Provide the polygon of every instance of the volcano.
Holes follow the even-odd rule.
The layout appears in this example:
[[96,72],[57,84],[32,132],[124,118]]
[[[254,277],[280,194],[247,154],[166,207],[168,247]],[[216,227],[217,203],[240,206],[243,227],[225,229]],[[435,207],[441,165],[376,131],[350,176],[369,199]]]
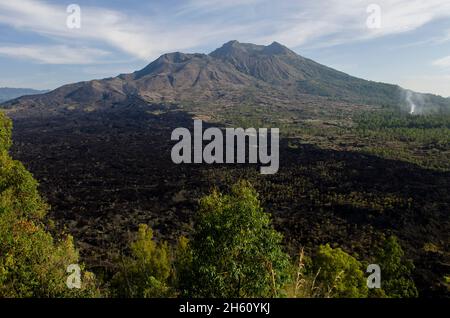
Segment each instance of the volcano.
[[[42,113],[82,109],[91,111],[101,109],[121,108],[119,106],[138,100],[145,103],[190,101],[195,102],[222,99],[235,100],[251,91],[254,96],[264,99],[271,95],[277,95],[280,102],[286,102],[304,95],[342,101],[355,104],[382,105],[398,105],[404,103],[404,90],[399,86],[360,79],[320,64],[301,56],[284,46],[276,42],[266,46],[231,41],[209,54],[188,54],[177,52],[163,55],[141,70],[128,74],[122,74],[117,77],[66,85],[46,94],[34,96],[28,96],[6,103],[5,107],[18,109],[29,108],[38,109]],[[423,95],[431,108],[450,109],[448,100],[435,95]]]

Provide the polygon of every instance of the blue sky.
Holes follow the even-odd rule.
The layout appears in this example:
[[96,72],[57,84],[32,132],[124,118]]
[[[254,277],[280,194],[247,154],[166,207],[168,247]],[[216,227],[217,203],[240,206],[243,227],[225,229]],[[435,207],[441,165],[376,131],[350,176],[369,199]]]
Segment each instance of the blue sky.
[[[82,1],[0,0],[0,86],[52,89],[67,83],[114,76],[140,69],[162,54],[175,51],[208,53],[229,40],[265,44],[278,41],[304,56],[353,75],[372,80],[394,83],[413,90],[450,96],[450,0],[444,0],[253,0],[184,0],[138,1],[106,0]],[[67,28],[67,6],[76,3],[81,9],[81,28]],[[366,12],[370,4],[376,4],[380,10],[380,28],[369,28],[366,21],[375,11]]]

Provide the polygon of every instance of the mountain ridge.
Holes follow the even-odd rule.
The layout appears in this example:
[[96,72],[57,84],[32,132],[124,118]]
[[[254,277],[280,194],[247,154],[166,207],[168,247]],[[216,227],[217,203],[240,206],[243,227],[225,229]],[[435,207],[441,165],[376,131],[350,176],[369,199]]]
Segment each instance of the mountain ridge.
[[26,95],[34,95],[49,92],[48,90],[38,90],[27,88],[18,88],[4,87],[0,87],[0,102],[4,102],[10,100]]
[[[92,109],[103,109],[138,99],[150,103],[158,102],[201,101],[215,100],[220,97],[235,99],[250,89],[262,98],[273,91],[287,101],[302,95],[307,95],[345,101],[352,103],[382,106],[407,106],[408,101],[404,98],[406,90],[397,85],[370,81],[351,76],[301,56],[276,41],[267,46],[239,42],[234,40],[226,43],[221,47],[208,54],[195,53],[189,54],[177,52],[162,55],[142,69],[134,72],[100,80],[95,80],[65,85],[43,95],[19,98],[6,104],[6,108],[53,105],[62,106],[66,108],[88,107]],[[432,110],[450,109],[449,99],[434,95],[414,93]]]

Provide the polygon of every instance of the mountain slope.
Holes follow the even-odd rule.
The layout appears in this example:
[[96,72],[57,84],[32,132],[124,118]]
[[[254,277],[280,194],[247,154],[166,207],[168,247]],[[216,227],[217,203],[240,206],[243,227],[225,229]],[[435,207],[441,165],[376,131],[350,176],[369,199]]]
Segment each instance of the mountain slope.
[[[328,67],[298,55],[284,46],[276,42],[268,46],[264,46],[249,44],[242,44],[236,41],[230,41],[209,55],[231,64],[239,71],[281,88],[302,93],[337,98],[353,102],[383,105],[395,105],[404,102],[404,90],[396,85],[381,83],[360,79]],[[436,96],[428,95],[423,95],[433,104],[439,103],[446,104],[444,99]]]
[[[330,68],[298,55],[284,46],[275,42],[268,46],[240,43],[236,41],[230,41],[208,55],[176,53],[165,54],[143,69],[130,74],[123,74],[118,77],[66,85],[44,95],[21,98],[6,104],[10,108],[17,107],[22,108],[31,106],[41,108],[54,107],[57,112],[59,107],[66,110],[81,108],[91,110],[115,107],[138,100],[148,103],[167,101],[175,102],[186,101],[214,101],[220,98],[237,99],[248,94],[249,89],[253,95],[263,99],[278,94],[277,99],[286,103],[298,99],[300,95],[318,96],[358,104],[389,106],[407,105],[408,101],[405,97],[407,91],[395,85],[374,82],[360,79]],[[450,109],[449,100],[438,96],[413,93],[428,109],[440,110]]]

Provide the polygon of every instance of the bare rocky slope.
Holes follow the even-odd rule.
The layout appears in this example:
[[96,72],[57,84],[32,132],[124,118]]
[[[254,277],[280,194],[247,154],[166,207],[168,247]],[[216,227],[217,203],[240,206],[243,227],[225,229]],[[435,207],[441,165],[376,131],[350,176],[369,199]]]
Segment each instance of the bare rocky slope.
[[[4,107],[18,109],[28,108],[48,112],[60,111],[109,109],[138,100],[146,102],[215,101],[219,99],[235,99],[250,90],[259,97],[277,94],[285,101],[294,100],[301,95],[317,96],[354,103],[381,105],[399,105],[404,103],[404,90],[398,86],[359,79],[335,70],[298,55],[284,46],[275,42],[268,46],[240,43],[232,40],[210,54],[196,54],[172,53],[163,55],[143,69],[130,74],[123,74],[116,77],[66,85],[46,94],[23,97],[7,103]],[[441,110],[450,108],[448,99],[432,95],[422,95],[430,109]]]

